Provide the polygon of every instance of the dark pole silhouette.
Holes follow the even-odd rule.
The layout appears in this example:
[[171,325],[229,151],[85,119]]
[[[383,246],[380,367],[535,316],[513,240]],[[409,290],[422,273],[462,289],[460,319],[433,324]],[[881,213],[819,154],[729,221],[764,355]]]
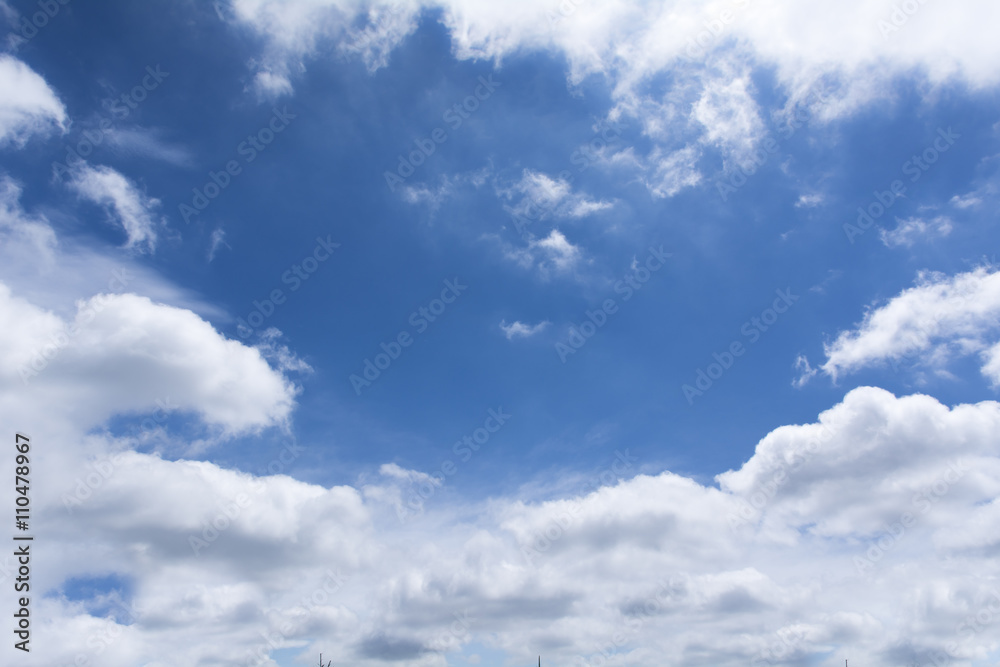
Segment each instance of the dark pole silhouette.
[[332,661],[328,661],[325,666],[323,665],[322,658],[322,653],[320,653],[319,662],[319,667],[330,667]]

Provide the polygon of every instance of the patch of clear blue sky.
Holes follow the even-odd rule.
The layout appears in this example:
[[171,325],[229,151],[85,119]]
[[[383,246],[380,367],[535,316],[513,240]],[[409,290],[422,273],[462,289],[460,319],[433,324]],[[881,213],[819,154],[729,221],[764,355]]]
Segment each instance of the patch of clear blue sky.
[[131,609],[133,586],[130,579],[113,573],[105,575],[97,575],[90,577],[76,577],[65,580],[59,589],[46,592],[45,597],[61,595],[71,602],[82,602],[87,605],[87,612],[96,617],[111,617],[123,625],[131,625],[135,620],[135,610]]
[[[177,208],[237,154],[238,144],[267,123],[273,108],[243,91],[252,78],[246,62],[260,50],[255,38],[218,22],[211,7],[173,8],[170,3],[71,5],[19,54],[57,90],[74,120],[74,131],[35,150],[5,154],[8,168],[26,183],[26,207],[75,206],[80,223],[56,218],[62,233],[122,242],[98,207],[74,203],[66,189],[51,182],[51,162],[105,113],[100,101],[135,86],[147,65],[159,65],[171,74],[120,127],[142,126],[192,154],[188,166],[98,148],[90,161],[115,167],[162,201],[170,230],[149,263],[233,316],[213,324],[237,338],[235,322],[278,287],[289,297],[266,322],[284,331],[284,342],[313,366],[294,416],[294,437],[307,451],[287,472],[323,484],[350,483],[388,461],[424,471],[438,470],[455,442],[482,425],[488,409],[502,406],[513,418],[449,482],[451,491],[474,498],[509,491],[526,482],[602,470],[626,447],[645,471],[673,470],[707,479],[748,459],[757,440],[778,425],[811,421],[855,385],[873,383],[901,394],[923,389],[949,403],[992,396],[976,372],[919,386],[909,370],[875,369],[844,378],[836,387],[820,376],[801,391],[791,387],[797,354],[822,362],[822,343],[861,319],[866,305],[908,288],[920,268],[955,273],[992,254],[998,232],[987,211],[949,208],[948,200],[988,174],[997,148],[992,128],[997,99],[952,86],[924,103],[914,82],[900,81],[893,99],[833,124],[802,127],[725,203],[716,194],[723,158],[709,146],[700,162],[706,181],[669,199],[653,199],[633,174],[592,169],[574,173],[573,186],[594,199],[617,199],[615,209],[583,219],[541,223],[540,235],[556,226],[592,260],[582,281],[556,276],[546,282],[506,260],[489,235],[521,245],[490,183],[479,189],[464,184],[434,212],[389,191],[382,174],[439,126],[449,137],[406,183],[436,188],[444,177],[490,167],[492,177],[509,186],[526,168],[552,175],[573,167],[570,155],[594,136],[592,125],[614,105],[606,80],[593,76],[574,89],[566,85],[566,61],[549,53],[524,53],[507,59],[497,71],[490,62],[455,61],[447,33],[431,13],[374,76],[326,44],[294,80],[295,94],[276,103],[297,117],[189,226]],[[895,217],[950,215],[956,224],[949,238],[907,249],[886,249],[872,228],[850,245],[841,226],[900,174],[903,162],[933,142],[937,128],[951,126],[962,136],[878,223],[893,227]],[[358,397],[347,379],[401,331],[415,332],[408,318],[442,291],[444,280],[457,278],[469,289]],[[680,390],[734,341],[749,342],[740,327],[767,308],[785,287],[801,299],[691,406]],[[223,445],[203,455],[224,465],[254,471],[277,455],[285,436],[272,432]],[[561,364],[553,345],[609,296],[621,308],[580,351]],[[627,304],[610,288],[651,245],[662,245],[673,257]],[[327,235],[342,246],[294,293],[281,278]],[[491,74],[502,84],[459,128],[448,128],[441,115]],[[553,322],[545,332],[529,340],[506,341],[497,325],[502,321]],[[753,76],[760,103],[768,111],[784,101],[770,71]],[[632,120],[625,126],[623,142],[644,156],[651,144]],[[221,227],[229,245],[207,263],[208,238]],[[823,194],[816,208],[796,208],[800,194]],[[652,84],[667,89],[669,75]]]

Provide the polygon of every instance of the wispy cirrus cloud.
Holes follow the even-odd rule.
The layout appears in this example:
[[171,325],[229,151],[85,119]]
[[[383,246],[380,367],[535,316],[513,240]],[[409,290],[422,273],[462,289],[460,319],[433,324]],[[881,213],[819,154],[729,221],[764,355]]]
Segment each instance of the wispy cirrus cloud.
[[69,185],[80,197],[105,207],[112,219],[121,225],[127,236],[125,247],[151,252],[155,249],[157,238],[157,229],[162,223],[156,211],[160,205],[160,201],[145,194],[133,182],[111,167],[84,164],[72,170]]
[[953,222],[947,216],[938,216],[929,220],[914,217],[903,220],[897,220],[897,225],[893,230],[880,229],[880,238],[884,245],[890,248],[899,247],[911,247],[919,241],[946,237],[952,232]]
[[571,183],[564,178],[555,177],[530,169],[524,169],[519,180],[506,187],[496,187],[497,194],[507,200],[515,202],[509,209],[511,213],[534,220],[577,218],[582,218],[614,207],[613,201],[591,199],[585,193],[573,191]]

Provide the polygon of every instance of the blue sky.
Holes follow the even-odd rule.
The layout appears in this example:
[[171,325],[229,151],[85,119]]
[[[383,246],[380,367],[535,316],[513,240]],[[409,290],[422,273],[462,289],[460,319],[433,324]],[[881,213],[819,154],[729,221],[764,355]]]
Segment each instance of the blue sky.
[[[16,659],[70,662],[79,654],[106,665],[306,664],[321,650],[337,664],[516,665],[543,652],[557,665],[836,664],[847,656],[874,665],[927,664],[943,650],[955,664],[996,665],[998,647],[987,631],[954,641],[960,619],[988,604],[1000,481],[997,388],[1000,378],[995,209],[1000,145],[995,41],[986,29],[998,11],[987,3],[854,2],[805,10],[762,1],[476,5],[458,1],[392,4],[258,0],[206,3],[60,3],[0,2],[6,35],[0,66],[0,226],[6,347],[0,408],[7,426],[51,443],[36,463],[36,537],[80,554],[40,558],[37,630],[63,640]],[[957,460],[976,461],[871,574],[857,559]],[[738,527],[732,520],[799,452],[809,460]],[[333,600],[294,612],[331,569],[348,577]],[[276,631],[282,638],[253,660],[242,655]],[[834,433],[817,454],[808,444],[824,427]],[[469,612],[477,622],[449,632],[456,614]],[[210,540],[204,531],[222,512],[226,527]],[[628,612],[651,594],[657,613]],[[185,648],[169,658],[158,653],[181,637]],[[123,618],[113,601],[147,610]],[[680,593],[655,597],[663,577]],[[927,598],[927,614],[903,609]]]

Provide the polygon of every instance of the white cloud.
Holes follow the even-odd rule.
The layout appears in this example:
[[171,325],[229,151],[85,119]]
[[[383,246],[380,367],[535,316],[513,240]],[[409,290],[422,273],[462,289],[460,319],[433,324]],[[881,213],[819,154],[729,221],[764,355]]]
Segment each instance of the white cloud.
[[0,238],[5,242],[1,245],[5,247],[18,246],[34,256],[34,260],[51,261],[57,241],[55,233],[44,218],[28,216],[20,206],[21,186],[5,174],[0,179]]
[[341,0],[311,0],[307,2],[283,3],[272,0],[232,0],[231,7],[236,22],[250,25],[267,36],[268,42],[261,58],[252,60],[250,65],[255,71],[252,88],[261,100],[268,100],[293,93],[292,78],[305,70],[304,60],[316,53],[318,43],[322,38],[336,42],[341,53],[359,56],[372,73],[387,64],[392,50],[415,29],[419,4],[414,2],[358,3]]
[[294,403],[296,388],[266,362],[258,350],[221,336],[210,324],[188,310],[159,304],[135,294],[101,294],[79,301],[73,319],[64,319],[15,296],[6,285],[0,287],[0,310],[4,321],[21,321],[23,331],[11,333],[0,359],[0,370],[9,384],[30,395],[68,402],[65,411],[79,424],[98,425],[115,411],[140,412],[154,409],[157,400],[169,397],[180,410],[191,411],[225,434],[249,432],[286,423]]
[[437,188],[432,189],[422,185],[408,186],[403,186],[402,193],[404,200],[411,204],[426,203],[429,209],[433,212],[440,208],[441,204],[447,199],[454,194],[454,186],[446,177]]
[[440,485],[440,481],[428,474],[418,471],[405,469],[394,463],[380,465],[379,473],[384,476],[393,479],[405,481],[418,484],[421,483],[427,483],[435,486]]
[[528,169],[524,169],[519,181],[508,187],[496,187],[497,194],[509,200],[520,197],[517,203],[508,209],[511,213],[533,220],[543,220],[549,218],[581,218],[614,207],[614,202],[590,199],[584,193],[573,192],[571,184],[565,179],[551,177],[543,173]]
[[508,340],[511,340],[518,337],[523,338],[527,338],[536,335],[545,329],[551,323],[548,321],[542,321],[533,325],[526,324],[516,320],[508,325],[504,319],[499,325]]
[[161,202],[144,194],[127,178],[112,168],[104,166],[93,167],[86,164],[74,169],[69,184],[80,196],[106,208],[123,227],[127,236],[125,247],[143,249],[152,252],[155,247],[157,236],[156,229],[159,223],[154,212]]
[[812,368],[806,356],[801,354],[796,357],[794,364],[794,368],[799,372],[799,376],[792,381],[792,386],[796,388],[801,388],[807,384],[811,378],[817,374],[819,369]]
[[342,52],[359,56],[366,65],[369,72],[373,73],[388,64],[391,53],[398,44],[416,29],[416,20],[415,7],[404,3],[397,3],[383,6],[373,5],[368,8],[364,26],[346,30],[339,47]]
[[796,208],[809,208],[818,206],[824,202],[824,195],[812,193],[814,194],[805,194],[801,195],[795,204]]
[[291,94],[293,91],[293,87],[287,75],[268,71],[259,71],[254,75],[253,84],[253,89],[260,100],[267,101],[274,100],[282,96]]
[[952,221],[944,216],[938,216],[930,220],[924,220],[916,217],[903,220],[897,219],[897,227],[891,231],[883,229],[880,230],[880,238],[885,246],[890,248],[897,247],[912,247],[914,243],[923,238],[944,237],[950,234],[952,230]]
[[650,174],[647,186],[655,197],[668,198],[675,195],[685,188],[694,186],[701,182],[702,176],[697,167],[697,163],[700,158],[700,153],[694,147],[691,146],[665,154],[658,148],[654,149],[650,157]]
[[269,362],[274,368],[283,373],[289,372],[308,373],[314,372],[312,367],[306,362],[293,353],[288,346],[280,342],[283,335],[281,331],[275,327],[270,327],[259,334],[259,340],[253,347],[260,352],[261,356]]
[[159,401],[170,399],[175,409],[197,415],[219,435],[254,432],[269,426],[283,426],[289,417],[297,390],[282,374],[282,370],[306,370],[276,339],[262,339],[263,350],[281,369],[274,371],[257,350],[224,338],[199,314],[223,318],[225,314],[173,286],[133,258],[102,255],[99,251],[59,239],[44,216],[32,216],[20,207],[20,187],[8,178],[0,179],[0,321],[19,321],[19,327],[8,327],[0,352],[0,384],[9,388],[0,409],[31,423],[53,423],[53,416],[45,414],[51,401],[67,402],[59,414],[83,432],[106,421],[113,413],[153,411]]
[[581,253],[579,247],[573,245],[560,231],[553,229],[547,237],[531,243],[531,248],[540,248],[558,271],[565,271],[572,269],[581,258]]
[[698,101],[693,105],[692,117],[704,126],[703,142],[719,146],[733,169],[750,164],[755,149],[766,131],[757,110],[757,105],[751,94],[752,90],[749,74],[735,75],[730,72],[729,76],[708,80]]
[[985,361],[982,371],[991,381],[995,389],[1000,386],[1000,343],[996,343],[991,347],[984,351],[982,355]]
[[975,270],[949,277],[937,273],[920,273],[916,286],[905,290],[881,306],[873,307],[855,329],[841,332],[833,342],[825,346],[827,360],[820,368],[835,379],[839,374],[853,372],[866,367],[911,357],[916,361],[935,366],[941,366],[952,357],[980,353],[995,342],[1000,330],[1000,272],[982,267]]
[[462,188],[470,185],[477,189],[484,185],[492,172],[491,166],[486,166],[477,170],[449,175],[445,174],[441,175],[436,186],[421,184],[402,186],[402,196],[405,201],[412,204],[424,203],[432,213],[437,211],[444,202],[460,193]]
[[[458,58],[500,61],[517,53],[546,51],[567,60],[571,85],[594,73],[607,79],[613,91],[614,113],[635,117],[654,141],[658,159],[649,159],[644,180],[656,196],[670,196],[699,182],[695,171],[678,167],[692,162],[690,150],[706,142],[718,145],[732,160],[743,161],[762,134],[761,116],[786,114],[800,105],[820,124],[850,115],[894,93],[893,78],[917,77],[931,96],[936,87],[955,81],[979,90],[1000,84],[1000,71],[991,64],[1000,60],[1000,47],[988,27],[1000,20],[1000,6],[986,0],[959,0],[953,4],[919,3],[918,11],[889,33],[881,25],[894,21],[895,4],[857,0],[836,4],[730,0],[675,0],[668,2],[567,2],[555,5],[519,0],[498,5],[457,0],[433,0],[367,4],[338,0],[231,0],[236,20],[263,35],[266,41],[262,67],[283,74],[282,91],[288,92],[288,73],[303,69],[302,63],[319,53],[321,40],[335,41],[341,53],[358,53],[371,70],[387,64],[390,51],[414,31],[421,9],[440,12]],[[750,83],[756,72],[772,72],[782,96],[775,109],[760,109]],[[657,80],[668,74],[672,83],[668,93],[657,95]],[[822,88],[826,101],[813,100],[813,94]],[[754,71],[743,71],[743,63],[752,63]]]
[[972,208],[982,204],[982,199],[975,194],[977,193],[968,193],[965,195],[956,195],[951,198],[950,203],[960,209]]
[[193,163],[193,158],[190,152],[185,148],[169,144],[161,138],[161,133],[155,130],[136,128],[128,129],[110,129],[106,131],[109,144],[122,153],[132,156],[137,155],[157,159],[178,167],[190,167]]
[[5,54],[0,54],[0,146],[7,144],[21,146],[34,134],[46,135],[53,130],[65,130],[67,116],[65,108],[55,93],[42,77],[20,60]]
[[[92,657],[99,631],[114,637],[100,655],[101,665],[246,663],[248,651],[272,652],[268,640],[312,658],[320,650],[362,667],[404,663],[424,667],[440,665],[445,652],[485,646],[525,663],[547,637],[549,660],[562,665],[597,659],[605,648],[623,665],[663,665],[664,655],[726,667],[784,659],[804,660],[849,652],[875,667],[927,661],[933,651],[948,651],[959,662],[995,648],[994,632],[960,632],[961,621],[987,606],[1000,534],[996,520],[1000,489],[1000,404],[990,401],[950,408],[927,396],[895,397],[882,389],[857,388],[813,423],[783,426],[765,436],[744,466],[716,476],[717,486],[672,473],[639,474],[635,457],[625,452],[606,468],[608,485],[539,502],[516,494],[472,505],[453,499],[437,477],[389,463],[381,466],[376,482],[360,487],[307,484],[283,474],[260,477],[197,461],[170,461],[131,451],[114,453],[102,436],[50,437],[68,403],[53,403],[58,416],[33,437],[48,443],[44,463],[48,478],[35,497],[37,531],[49,535],[52,556],[37,576],[43,589],[58,591],[69,578],[115,574],[131,583],[121,597],[136,610],[132,624],[118,626],[94,600],[72,602],[59,594],[39,596],[37,617],[46,619],[49,640],[31,654],[38,664],[71,664],[78,652]],[[419,493],[425,497],[424,513],[407,525],[396,520],[395,504]],[[85,499],[65,504],[88,473],[107,472]],[[287,472],[303,448],[293,445],[273,454],[277,472]],[[11,389],[0,389],[0,417],[9,418]],[[906,512],[913,518],[901,532],[897,526]]]
[[45,215],[25,211],[20,204],[21,185],[4,175],[0,179],[0,281],[41,307],[57,313],[65,319],[72,318],[77,311],[76,299],[100,293],[129,291],[147,296],[155,301],[192,310],[207,318],[226,319],[226,313],[198,296],[167,281],[138,257],[83,240],[58,237]]
[[231,247],[225,240],[225,230],[220,227],[214,230],[211,235],[209,249],[207,254],[207,258],[209,262],[213,261],[219,249],[223,246],[231,249]]
[[527,244],[523,247],[516,247],[504,241],[494,234],[487,234],[482,237],[498,243],[505,257],[526,269],[537,267],[542,279],[548,279],[553,272],[564,274],[573,271],[583,259],[583,253],[580,247],[569,241],[564,234],[557,229],[552,229],[546,237],[538,239],[529,233],[526,236]]

